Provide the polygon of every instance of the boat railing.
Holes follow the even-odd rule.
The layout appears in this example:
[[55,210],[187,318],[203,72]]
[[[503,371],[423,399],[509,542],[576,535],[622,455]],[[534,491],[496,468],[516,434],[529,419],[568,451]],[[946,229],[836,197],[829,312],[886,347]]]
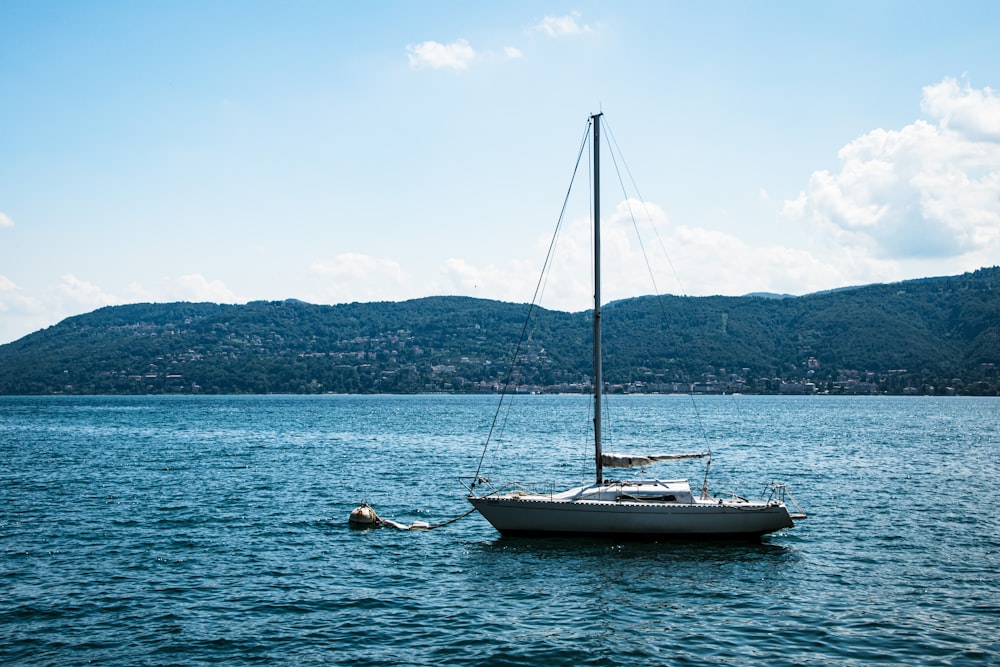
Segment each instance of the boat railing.
[[459,476],[459,481],[467,490],[470,496],[477,493],[476,488],[482,486],[488,488],[489,492],[484,494],[480,493],[480,495],[493,495],[500,491],[492,483],[489,477],[475,476]]
[[[518,495],[542,495],[535,491],[524,486],[517,482],[510,482],[500,487],[495,486],[489,477],[460,476],[459,481],[467,490],[470,496],[486,497],[500,495],[506,493],[514,492]],[[486,489],[484,493],[482,489]],[[553,491],[548,495],[552,495]]]
[[785,483],[772,482],[770,495],[767,502],[776,501],[791,505],[795,508],[795,512],[790,513],[790,517],[794,520],[805,520],[807,515],[795,499]]
[[728,498],[728,500],[732,502],[749,503],[750,501],[745,497],[734,492],[727,491],[714,494],[713,499],[723,499]]
[[493,484],[491,479],[487,477],[460,476],[459,481],[467,490],[469,496],[487,497],[508,494],[527,496],[548,496],[550,500],[564,493],[557,491],[557,482],[553,481],[543,484],[549,490],[541,491],[527,486],[517,481],[511,481],[498,487]]

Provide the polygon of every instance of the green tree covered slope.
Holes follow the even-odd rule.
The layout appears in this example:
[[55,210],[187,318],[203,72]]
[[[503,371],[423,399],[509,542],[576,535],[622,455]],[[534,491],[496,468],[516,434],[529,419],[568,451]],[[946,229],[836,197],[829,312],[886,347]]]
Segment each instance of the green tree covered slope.
[[[527,340],[517,348],[529,306],[461,297],[434,297],[406,301],[322,306],[293,301],[225,305],[202,303],[140,304],[108,307],[80,315],[0,347],[0,394],[264,393],[494,391],[507,375],[516,350],[518,362],[512,374],[524,391],[586,391],[590,364],[590,314],[538,310]],[[1000,266],[958,276],[861,287],[797,297],[639,297],[605,306],[605,378],[611,391],[731,391],[781,393],[945,393],[998,395],[1000,382]]]

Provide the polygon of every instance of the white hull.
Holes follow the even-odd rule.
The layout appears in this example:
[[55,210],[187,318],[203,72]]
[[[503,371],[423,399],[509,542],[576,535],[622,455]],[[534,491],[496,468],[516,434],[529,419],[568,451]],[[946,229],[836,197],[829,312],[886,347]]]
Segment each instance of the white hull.
[[726,499],[696,500],[690,503],[560,499],[555,496],[533,495],[470,496],[469,500],[479,513],[503,535],[576,535],[654,537],[660,536],[717,537],[755,537],[794,526],[793,521],[783,502],[773,501],[765,503]]

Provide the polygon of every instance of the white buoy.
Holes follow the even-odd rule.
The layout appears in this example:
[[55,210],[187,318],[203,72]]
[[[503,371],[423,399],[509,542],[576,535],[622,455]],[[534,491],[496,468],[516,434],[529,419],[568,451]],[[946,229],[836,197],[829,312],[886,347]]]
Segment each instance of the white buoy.
[[372,507],[363,501],[362,505],[351,511],[349,518],[349,523],[355,525],[362,526],[379,525],[381,521]]

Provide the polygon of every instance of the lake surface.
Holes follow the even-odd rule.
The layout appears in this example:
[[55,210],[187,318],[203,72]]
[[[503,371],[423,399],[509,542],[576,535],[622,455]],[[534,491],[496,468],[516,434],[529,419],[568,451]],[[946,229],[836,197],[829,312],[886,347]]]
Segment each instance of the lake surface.
[[[87,397],[0,398],[0,664],[65,665],[263,664],[454,665],[1000,665],[1000,398],[610,396],[609,450],[712,451],[711,489],[760,498],[771,480],[785,482],[810,518],[791,529],[749,544],[502,538],[476,513],[434,531],[352,530],[346,517],[365,498],[385,519],[439,523],[469,510],[459,478],[475,472],[496,405],[495,396],[413,396]],[[502,423],[503,447],[484,456],[496,481],[511,477],[542,491],[592,479],[587,397],[526,396]],[[651,470],[663,478],[688,476],[700,486],[702,466],[664,463]]]

